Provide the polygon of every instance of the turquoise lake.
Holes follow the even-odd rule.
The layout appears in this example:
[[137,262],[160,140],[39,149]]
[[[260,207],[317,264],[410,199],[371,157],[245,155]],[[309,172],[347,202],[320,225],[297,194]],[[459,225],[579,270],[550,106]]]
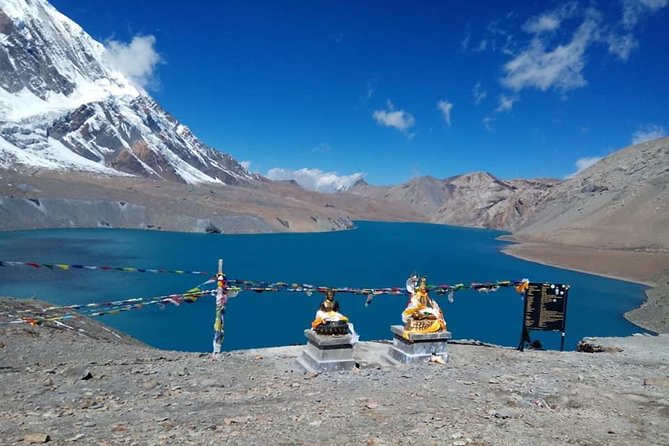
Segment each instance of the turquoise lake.
[[[228,278],[273,282],[278,281],[340,287],[402,287],[410,274],[416,272],[427,277],[430,284],[449,284],[521,279],[526,277],[533,281],[570,284],[565,349],[574,350],[579,339],[586,336],[621,336],[644,331],[625,320],[622,314],[643,303],[645,286],[531,263],[502,254],[499,250],[508,243],[496,239],[504,232],[426,224],[402,223],[356,222],[357,229],[349,231],[301,234],[215,235],[111,229],[66,229],[8,232],[0,233],[0,260],[209,271],[214,273],[221,257]],[[59,305],[105,302],[135,297],[151,297],[183,292],[205,281],[204,276],[80,270],[61,271],[26,267],[0,267],[0,295],[26,298],[35,297]],[[322,294],[243,292],[228,302],[223,350],[298,344],[306,342],[302,331],[308,327],[322,299]],[[192,304],[154,306],[101,317],[101,321],[158,348],[202,352],[210,352],[214,317],[214,298],[207,296]],[[518,345],[522,325],[523,299],[513,288],[502,288],[496,292],[484,293],[468,290],[456,291],[454,303],[436,295],[454,339],[473,339],[514,347]],[[342,312],[352,320],[362,340],[391,339],[389,325],[398,323],[408,297],[380,295],[366,308],[364,296],[337,294]],[[559,349],[560,334],[532,332],[532,338],[541,340],[546,349]]]

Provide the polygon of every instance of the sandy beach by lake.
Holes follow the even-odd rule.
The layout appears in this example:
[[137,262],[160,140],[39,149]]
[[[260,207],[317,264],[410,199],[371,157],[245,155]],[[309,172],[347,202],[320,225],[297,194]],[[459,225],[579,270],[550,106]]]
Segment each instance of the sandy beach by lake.
[[[502,251],[506,254],[526,260],[556,267],[639,283],[651,287],[646,292],[647,300],[642,306],[625,314],[626,319],[639,326],[657,333],[665,333],[669,332],[669,274],[669,252],[653,252],[603,249],[542,243],[521,242],[505,247]],[[516,241],[511,237],[502,237],[506,241]]]

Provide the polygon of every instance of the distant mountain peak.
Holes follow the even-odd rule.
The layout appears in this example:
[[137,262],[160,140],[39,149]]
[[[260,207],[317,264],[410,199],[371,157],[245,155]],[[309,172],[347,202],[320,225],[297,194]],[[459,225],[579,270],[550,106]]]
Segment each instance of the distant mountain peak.
[[425,175],[423,176],[419,176],[415,177],[410,180],[409,179],[409,183],[423,183],[438,182],[442,181],[430,175]]
[[18,120],[39,114],[69,110],[85,103],[98,101],[110,96],[137,96],[142,92],[128,79],[105,62],[105,47],[93,39],[77,24],[57,11],[53,6],[42,0],[4,0],[0,12],[0,31],[4,37],[0,40],[0,58],[7,62],[0,73],[0,85],[4,108],[0,113],[0,119]]
[[475,171],[473,172],[472,172],[460,175],[460,177],[467,178],[474,178],[485,179],[498,180],[495,176],[490,173],[486,171]]
[[109,63],[105,47],[90,36],[77,24],[59,12],[45,0],[3,0],[0,4],[0,89],[0,167],[16,169],[32,168],[64,170],[79,170],[121,175],[137,175],[190,183],[214,182],[236,184],[263,179],[251,173],[231,157],[205,145],[184,125],[162,109],[147,93]]

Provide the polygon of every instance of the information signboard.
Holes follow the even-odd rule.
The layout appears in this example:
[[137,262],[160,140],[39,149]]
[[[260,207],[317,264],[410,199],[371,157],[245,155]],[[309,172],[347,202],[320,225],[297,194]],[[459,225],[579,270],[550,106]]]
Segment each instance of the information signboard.
[[525,302],[525,327],[529,329],[552,331],[565,331],[565,318],[567,299],[569,286],[562,284],[536,283],[529,283],[526,293]]
[[566,314],[568,293],[570,286],[565,284],[537,283],[530,282],[526,290],[525,295],[523,330],[521,341],[521,351],[523,348],[525,340],[529,339],[528,330],[559,331],[562,333],[561,351],[564,347],[564,335],[566,324]]

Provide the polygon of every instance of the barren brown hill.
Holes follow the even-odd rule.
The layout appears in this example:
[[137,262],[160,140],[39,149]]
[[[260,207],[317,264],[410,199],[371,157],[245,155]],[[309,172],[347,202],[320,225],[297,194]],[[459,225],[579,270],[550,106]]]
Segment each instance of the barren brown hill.
[[[542,263],[655,285],[664,286],[668,284],[669,270],[669,137],[629,147],[604,158],[583,172],[555,186],[551,192],[538,203],[518,230],[509,239],[522,242],[505,248],[506,253]],[[657,289],[646,293],[649,299],[641,309],[625,316],[637,324],[655,331],[666,331],[669,326],[669,293]]]
[[581,173],[553,187],[551,193],[540,200],[521,227],[514,235],[518,240],[533,241],[601,248],[627,249],[662,252],[669,250],[669,137],[625,148],[603,159]]
[[553,186],[560,181],[551,179],[517,180],[501,180],[486,172],[473,172],[439,180],[430,176],[418,177],[400,185],[385,187],[368,185],[365,181],[359,181],[349,190],[339,195],[353,195],[366,199],[382,199],[391,203],[397,203],[421,216],[421,221],[464,226],[512,230],[532,213],[537,202],[550,193]]

